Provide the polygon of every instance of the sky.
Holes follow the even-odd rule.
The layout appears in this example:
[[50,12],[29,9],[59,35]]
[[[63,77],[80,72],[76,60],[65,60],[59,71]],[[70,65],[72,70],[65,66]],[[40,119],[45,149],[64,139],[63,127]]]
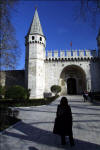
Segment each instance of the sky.
[[19,2],[14,9],[15,9],[11,14],[11,19],[16,31],[16,38],[18,41],[21,55],[20,56],[18,65],[16,69],[19,70],[24,69],[25,63],[25,37],[28,31],[35,12],[35,7],[37,7],[37,9],[40,20],[42,26],[43,32],[46,38],[46,50],[61,50],[70,49],[70,43],[72,40],[72,49],[97,49],[97,43],[96,38],[98,33],[98,29],[100,26],[100,22],[99,18],[100,16],[97,17],[97,21],[96,28],[92,28],[90,22],[86,23],[81,20],[83,19],[75,19],[75,15],[76,17],[79,10],[80,6],[78,1],[75,2],[67,0],[49,0],[45,1],[41,0],[37,1],[38,0],[20,0]]

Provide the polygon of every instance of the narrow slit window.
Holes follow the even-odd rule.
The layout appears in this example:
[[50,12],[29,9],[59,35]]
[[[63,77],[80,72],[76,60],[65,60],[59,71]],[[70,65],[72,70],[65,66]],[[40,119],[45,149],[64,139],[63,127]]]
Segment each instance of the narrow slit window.
[[42,37],[40,37],[40,41],[42,41]]
[[32,36],[32,40],[36,39],[34,38],[36,37]]

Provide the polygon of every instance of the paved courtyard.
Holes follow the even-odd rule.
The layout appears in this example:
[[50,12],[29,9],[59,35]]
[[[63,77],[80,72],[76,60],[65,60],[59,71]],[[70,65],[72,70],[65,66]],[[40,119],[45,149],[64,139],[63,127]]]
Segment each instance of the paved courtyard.
[[100,150],[100,104],[94,104],[94,105],[88,102],[84,103],[82,97],[80,96],[68,96],[69,102],[70,105],[72,110],[73,116],[73,131],[75,142],[76,143],[75,147],[70,147],[68,138],[66,138],[67,144],[68,145],[62,146],[60,143],[60,137],[52,133],[54,122],[54,121],[56,114],[57,105],[59,104],[60,98],[59,98],[49,105],[47,106],[44,105],[35,107],[35,106],[25,108],[23,107],[17,108],[20,112],[19,116],[22,120],[22,121],[11,127],[4,132],[0,135],[0,150],[72,150]]

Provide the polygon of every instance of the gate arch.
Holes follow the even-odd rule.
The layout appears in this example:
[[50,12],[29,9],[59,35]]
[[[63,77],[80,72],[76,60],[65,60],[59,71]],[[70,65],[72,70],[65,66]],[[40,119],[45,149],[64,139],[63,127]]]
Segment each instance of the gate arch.
[[71,94],[72,96],[72,94],[76,95],[77,91],[76,86],[76,79],[74,78],[69,78],[67,81],[67,94]]
[[85,89],[86,91],[86,75],[83,69],[80,67],[76,65],[69,65],[65,67],[62,71],[60,75],[60,85],[62,89],[61,94],[61,95],[65,95],[69,94],[73,95],[78,94],[82,94]]

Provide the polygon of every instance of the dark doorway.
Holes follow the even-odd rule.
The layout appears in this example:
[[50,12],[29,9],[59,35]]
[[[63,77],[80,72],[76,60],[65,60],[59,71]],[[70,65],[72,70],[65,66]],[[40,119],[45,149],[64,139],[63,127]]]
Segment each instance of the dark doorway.
[[76,94],[76,80],[73,78],[69,78],[67,81],[67,94],[74,95]]

